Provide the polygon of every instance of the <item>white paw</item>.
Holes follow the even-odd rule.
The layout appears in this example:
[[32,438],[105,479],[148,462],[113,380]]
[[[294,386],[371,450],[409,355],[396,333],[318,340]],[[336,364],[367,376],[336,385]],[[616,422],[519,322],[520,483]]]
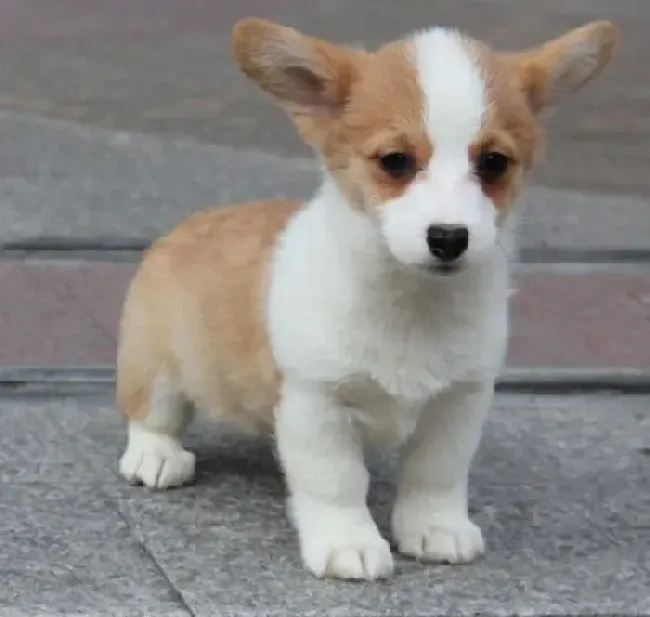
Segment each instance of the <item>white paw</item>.
[[476,525],[468,520],[465,524],[456,526],[440,526],[433,524],[422,530],[412,530],[403,534],[398,541],[399,552],[414,557],[422,561],[455,564],[463,564],[471,562],[484,552],[484,546],[481,531]]
[[430,562],[454,564],[463,564],[472,562],[484,552],[484,544],[480,528],[469,520],[464,514],[460,513],[454,517],[448,515],[443,517],[423,516],[418,512],[400,511],[396,509],[393,521],[393,531],[397,544],[399,552],[425,562]]
[[138,433],[131,432],[128,446],[120,462],[119,468],[120,474],[132,484],[142,484],[147,487],[161,489],[180,486],[189,482],[193,479],[195,470],[195,455],[183,449],[180,443],[171,437],[143,431]]
[[301,553],[306,566],[317,578],[334,578],[358,580],[373,580],[387,578],[393,574],[393,560],[388,542],[378,535],[372,538],[355,538],[344,535],[339,538],[319,538],[305,539]]
[[333,578],[359,580],[376,580],[390,577],[393,572],[393,560],[388,542],[382,538],[368,510],[364,507],[350,509],[302,500],[299,504],[294,500],[289,506],[288,510],[291,522],[296,526],[299,535],[301,555],[306,568],[317,578]]

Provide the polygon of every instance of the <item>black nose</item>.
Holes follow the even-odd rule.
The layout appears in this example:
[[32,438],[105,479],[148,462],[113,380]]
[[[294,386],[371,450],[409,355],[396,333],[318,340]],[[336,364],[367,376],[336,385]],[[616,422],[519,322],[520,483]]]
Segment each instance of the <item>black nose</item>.
[[431,225],[427,231],[427,244],[432,255],[441,261],[445,263],[453,262],[457,259],[467,250],[469,242],[469,231],[467,227],[462,225]]

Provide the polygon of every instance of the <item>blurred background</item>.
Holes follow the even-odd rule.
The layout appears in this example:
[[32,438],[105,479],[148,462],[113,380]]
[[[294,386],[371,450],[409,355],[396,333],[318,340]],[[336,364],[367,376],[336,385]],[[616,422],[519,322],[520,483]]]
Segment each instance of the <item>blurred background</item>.
[[[342,604],[368,614],[428,614],[431,606],[470,612],[508,606],[555,612],[650,610],[648,570],[650,353],[650,0],[0,0],[0,419],[0,615],[93,614],[216,615],[214,606],[229,605],[238,616],[284,605],[322,615]],[[383,589],[380,603],[348,588],[323,588],[306,577],[295,557],[295,539],[284,523],[280,480],[268,471],[272,457],[236,440],[230,451],[209,431],[193,439],[200,458],[198,487],[164,497],[131,492],[115,478],[115,465],[124,437],[111,401],[117,323],[124,291],[143,248],[187,214],[208,205],[275,195],[308,196],[315,185],[314,166],[287,118],[236,71],[230,52],[230,29],[243,16],[268,17],[332,40],[373,46],[426,25],[452,25],[505,50],[531,46],[594,19],[612,19],[621,29],[621,45],[605,74],[564,107],[550,122],[547,155],[532,177],[523,202],[519,260],[514,277],[511,348],[502,388],[525,394],[502,394],[478,465],[479,485],[473,506],[494,546],[492,561],[469,572],[411,568],[395,593]],[[518,582],[494,595],[495,574]],[[615,580],[614,589],[584,582],[585,572],[595,580]],[[237,495],[251,490],[261,496],[242,506]],[[382,488],[373,497],[381,513],[388,500]],[[257,581],[253,587],[238,588],[247,577]]]

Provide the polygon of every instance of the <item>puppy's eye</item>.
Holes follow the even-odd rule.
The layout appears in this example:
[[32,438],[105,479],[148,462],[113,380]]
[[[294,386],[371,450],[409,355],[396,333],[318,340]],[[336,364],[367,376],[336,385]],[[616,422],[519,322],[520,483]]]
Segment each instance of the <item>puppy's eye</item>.
[[378,157],[378,163],[380,167],[394,179],[403,179],[411,176],[415,173],[416,167],[416,162],[414,157],[404,152],[394,152]]
[[510,161],[505,155],[497,152],[485,152],[480,155],[476,161],[475,166],[475,172],[480,180],[488,184],[495,183],[505,174],[509,167]]

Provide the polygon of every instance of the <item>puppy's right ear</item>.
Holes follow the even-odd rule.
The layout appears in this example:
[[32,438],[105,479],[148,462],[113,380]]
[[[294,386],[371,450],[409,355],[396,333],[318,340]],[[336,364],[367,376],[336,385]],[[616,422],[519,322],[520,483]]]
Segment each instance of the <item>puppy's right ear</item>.
[[358,72],[358,61],[361,53],[304,35],[292,28],[261,19],[250,18],[239,21],[235,26],[232,35],[232,48],[240,69],[264,91],[277,100],[279,104],[290,112],[315,116],[336,116],[342,110]]

